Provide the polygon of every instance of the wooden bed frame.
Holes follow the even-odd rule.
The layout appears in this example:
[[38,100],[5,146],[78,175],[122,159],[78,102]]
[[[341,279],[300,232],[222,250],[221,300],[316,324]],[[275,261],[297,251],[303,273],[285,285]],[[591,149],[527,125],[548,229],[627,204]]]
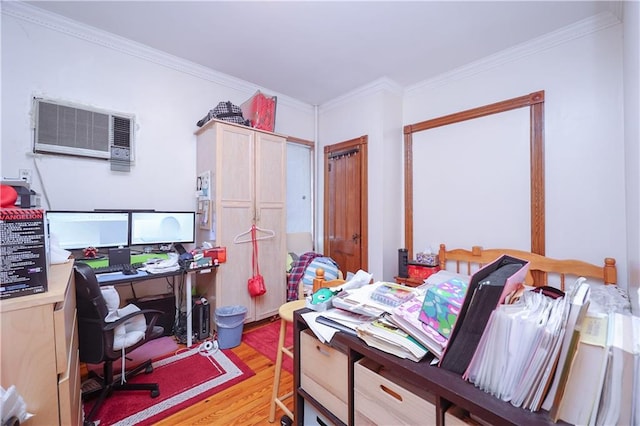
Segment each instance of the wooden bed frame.
[[[605,257],[603,267],[593,264],[578,260],[566,259],[555,259],[530,252],[513,249],[484,249],[479,246],[473,246],[471,250],[461,249],[447,250],[445,244],[440,244],[439,251],[440,270],[447,270],[447,266],[454,265],[454,269],[448,269],[463,274],[470,275],[481,267],[493,261],[504,254],[530,262],[529,270],[525,279],[525,284],[537,287],[548,286],[558,287],[564,292],[566,279],[576,279],[580,277],[593,278],[607,285],[617,285],[617,277],[616,262],[614,258]],[[330,281],[325,281],[323,268],[318,268],[313,283],[313,291],[325,286],[330,287],[342,284],[346,281],[342,279]],[[557,284],[554,280],[560,280]]]
[[608,285],[616,285],[617,279],[616,262],[614,258],[605,258],[603,267],[582,261],[569,259],[565,260],[554,259],[534,253],[512,249],[484,249],[475,245],[471,250],[461,249],[447,250],[445,244],[440,244],[439,253],[440,269],[445,270],[451,263],[455,264],[455,272],[470,275],[481,266],[488,264],[504,254],[530,262],[529,271],[526,278],[525,283],[536,287],[550,285],[554,287],[558,287],[554,282],[549,280],[550,273],[552,278],[559,277],[559,288],[565,291],[565,278],[569,276],[575,278],[581,277],[594,278]]

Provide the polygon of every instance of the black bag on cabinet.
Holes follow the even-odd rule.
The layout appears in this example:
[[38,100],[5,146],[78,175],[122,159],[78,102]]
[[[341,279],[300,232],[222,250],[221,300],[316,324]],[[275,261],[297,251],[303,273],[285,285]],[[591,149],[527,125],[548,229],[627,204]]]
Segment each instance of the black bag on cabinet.
[[234,123],[243,125],[250,126],[250,122],[244,118],[240,107],[231,103],[230,100],[226,102],[219,102],[217,106],[209,111],[207,115],[197,122],[197,126],[201,127],[213,118]]

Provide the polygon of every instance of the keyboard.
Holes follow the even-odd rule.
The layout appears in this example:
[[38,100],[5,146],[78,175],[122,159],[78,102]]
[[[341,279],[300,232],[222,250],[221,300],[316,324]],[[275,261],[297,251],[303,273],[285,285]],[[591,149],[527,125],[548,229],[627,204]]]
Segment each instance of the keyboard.
[[141,268],[145,265],[142,263],[134,263],[132,264],[117,264],[98,267],[93,268],[95,274],[99,274],[119,272],[131,271],[135,272],[139,268]]

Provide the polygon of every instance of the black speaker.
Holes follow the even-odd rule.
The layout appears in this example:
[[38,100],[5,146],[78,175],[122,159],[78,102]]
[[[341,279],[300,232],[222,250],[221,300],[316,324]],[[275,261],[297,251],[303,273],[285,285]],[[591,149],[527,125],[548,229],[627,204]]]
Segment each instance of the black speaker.
[[[132,299],[128,299],[127,302],[135,305],[142,310],[143,309],[154,309],[164,312],[164,314],[160,315],[155,325],[163,326],[164,330],[164,335],[168,336],[173,334],[176,308],[175,307],[175,296],[169,292],[167,294],[155,295]],[[150,313],[147,317],[148,322],[150,319]]]
[[205,298],[195,297],[193,299],[193,308],[191,313],[192,317],[192,331],[195,339],[201,341],[210,337],[210,306]]
[[404,248],[398,250],[398,276],[402,278],[407,278],[409,277],[408,272],[408,250]]

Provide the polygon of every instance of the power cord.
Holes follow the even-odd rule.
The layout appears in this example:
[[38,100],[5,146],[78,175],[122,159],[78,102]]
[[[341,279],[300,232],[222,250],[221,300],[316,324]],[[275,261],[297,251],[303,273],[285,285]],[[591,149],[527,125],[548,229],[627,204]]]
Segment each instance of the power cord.
[[203,356],[212,356],[219,350],[219,346],[217,341],[215,340],[207,340],[209,341],[205,341],[199,345],[198,350],[199,354]]
[[210,340],[204,342],[199,345],[198,349],[199,355],[206,357],[210,361],[212,365],[216,365],[213,357],[215,353],[219,350],[219,345],[216,339]]

